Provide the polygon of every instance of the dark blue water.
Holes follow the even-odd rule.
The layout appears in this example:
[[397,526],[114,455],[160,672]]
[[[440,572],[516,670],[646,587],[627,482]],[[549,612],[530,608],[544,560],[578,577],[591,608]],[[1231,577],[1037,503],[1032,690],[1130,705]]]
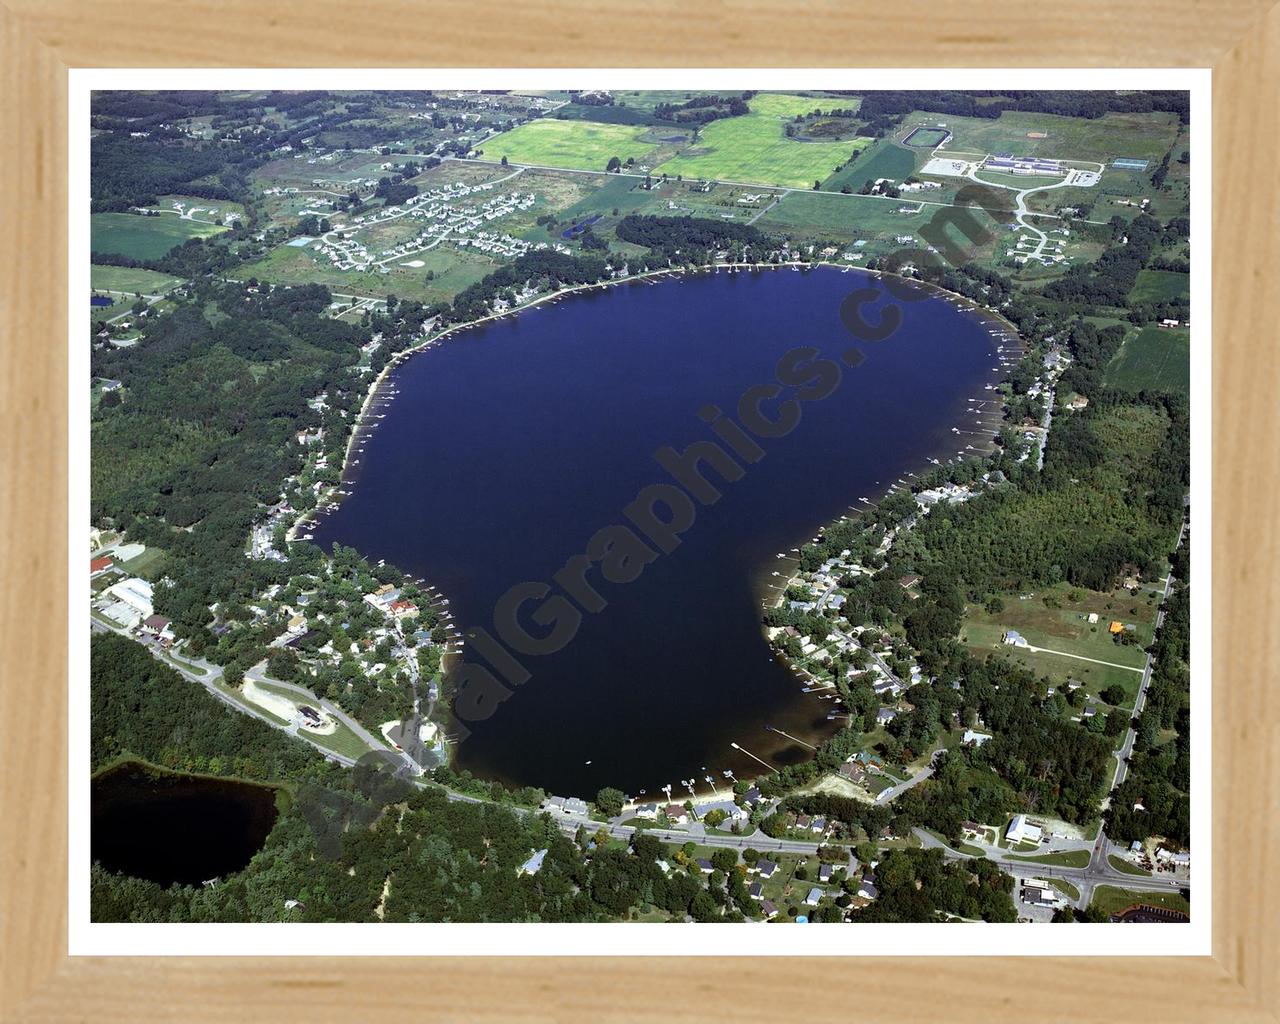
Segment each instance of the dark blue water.
[[584,232],[602,218],[603,214],[595,214],[585,220],[572,225],[562,232],[562,238],[566,239],[570,239]]
[[105,296],[95,296],[91,296],[91,307],[108,307],[114,304],[114,300],[112,298]]
[[[748,386],[773,382],[775,364],[788,348],[813,345],[834,359],[855,341],[838,317],[846,294],[873,281],[867,274],[826,270],[710,274],[602,289],[451,336],[442,346],[409,359],[388,378],[399,390],[348,480],[355,492],[312,530],[322,547],[337,541],[424,577],[448,595],[459,627],[492,626],[495,600],[516,582],[547,581],[604,526],[625,522],[622,510],[646,485],[670,480],[652,453],[714,437],[696,412],[709,402],[731,412]],[[952,429],[998,373],[991,338],[980,322],[937,297],[904,304],[904,326],[888,341],[858,344],[867,357],[828,398],[803,404],[803,420],[788,437],[759,441],[767,454],[730,484],[707,472],[724,498],[701,508],[679,547],[655,561],[631,584],[611,584],[592,577],[608,608],[585,616],[575,639],[559,654],[519,659],[533,675],[459,746],[458,764],[480,775],[586,796],[609,784],[633,794],[711,771],[758,772],[759,765],[729,746],[733,741],[776,765],[805,758],[810,751],[764,728],[769,725],[815,743],[830,732],[832,703],[801,692],[795,675],[772,657],[760,626],[762,595],[780,553],[806,540],[864,496],[874,500],[899,476],[964,447]]]

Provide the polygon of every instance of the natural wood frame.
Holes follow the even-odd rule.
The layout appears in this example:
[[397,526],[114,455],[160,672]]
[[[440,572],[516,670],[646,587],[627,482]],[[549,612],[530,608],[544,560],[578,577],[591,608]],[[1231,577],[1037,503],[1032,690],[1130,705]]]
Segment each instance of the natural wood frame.
[[[1147,6],[1080,0],[1065,8],[1026,4],[905,0],[892,8],[837,0],[702,7],[665,0],[633,7],[578,0],[503,8],[484,2],[382,0],[366,3],[223,0],[219,3],[6,0],[0,7],[5,167],[0,186],[5,261],[0,266],[0,625],[4,643],[0,691],[0,1008],[4,1020],[241,1020],[251,1018],[363,1019],[379,1011],[406,1010],[416,1018],[460,1020],[701,1020],[728,1007],[743,1021],[820,1013],[911,1021],[984,1019],[1022,1005],[1048,1020],[1274,1021],[1280,988],[1276,885],[1267,867],[1280,836],[1276,664],[1276,521],[1278,351],[1280,231],[1273,190],[1280,161],[1280,11],[1267,0],[1168,0]],[[787,959],[620,960],[79,958],[67,957],[66,750],[57,722],[66,722],[66,215],[67,68],[80,66],[582,66],[600,66],[1153,66],[1214,67],[1214,749],[1216,843],[1212,958],[909,960],[901,951],[873,962]]]

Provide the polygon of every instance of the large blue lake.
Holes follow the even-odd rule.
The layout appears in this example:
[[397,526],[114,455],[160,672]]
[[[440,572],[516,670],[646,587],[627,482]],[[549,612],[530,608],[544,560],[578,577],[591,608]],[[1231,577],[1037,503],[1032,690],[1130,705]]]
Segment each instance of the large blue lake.
[[[622,511],[646,485],[672,480],[653,455],[666,444],[680,450],[714,436],[697,412],[710,403],[733,414],[744,391],[774,381],[775,366],[786,350],[811,345],[833,361],[854,343],[866,356],[826,399],[804,402],[801,422],[785,437],[758,441],[766,453],[733,483],[705,472],[724,497],[701,507],[678,547],[653,561],[633,583],[593,582],[608,607],[584,618],[574,639],[556,654],[519,657],[531,676],[458,746],[458,764],[480,775],[588,797],[607,784],[635,794],[696,777],[752,774],[761,767],[731,742],[776,765],[805,758],[809,751],[774,730],[816,743],[831,732],[832,703],[802,692],[796,677],[770,654],[759,619],[778,558],[865,497],[875,500],[897,479],[980,439],[951,428],[975,428],[973,400],[993,397],[984,387],[1000,378],[993,339],[980,319],[935,296],[901,304],[904,324],[885,342],[859,342],[841,322],[840,306],[852,289],[880,285],[864,272],[784,270],[699,275],[594,291],[461,332],[401,365],[388,378],[396,396],[347,479],[354,493],[313,528],[316,544],[339,542],[425,578],[448,596],[459,628],[492,627],[495,603],[514,583],[547,581],[603,527],[626,522]],[[885,293],[862,314],[874,322],[878,303],[895,301]],[[772,417],[784,395],[763,407]],[[467,660],[483,661],[468,645]]]

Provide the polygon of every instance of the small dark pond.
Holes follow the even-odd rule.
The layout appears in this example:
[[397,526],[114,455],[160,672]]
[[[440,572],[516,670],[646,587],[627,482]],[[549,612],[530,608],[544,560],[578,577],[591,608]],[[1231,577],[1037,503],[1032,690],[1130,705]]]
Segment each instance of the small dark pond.
[[165,772],[137,762],[127,762],[95,776],[91,784],[91,857],[109,870],[155,881],[166,886],[176,882],[193,885],[243,869],[264,843],[277,818],[276,788],[242,781]]

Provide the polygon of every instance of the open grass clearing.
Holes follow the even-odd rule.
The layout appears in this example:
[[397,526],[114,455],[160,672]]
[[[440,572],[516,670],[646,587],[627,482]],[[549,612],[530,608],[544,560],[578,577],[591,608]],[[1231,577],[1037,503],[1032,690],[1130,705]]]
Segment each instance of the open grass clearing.
[[1188,900],[1178,892],[1154,892],[1127,890],[1113,886],[1105,885],[1095,888],[1091,905],[1105,914],[1109,915],[1118,913],[1133,905],[1140,905],[1158,907],[1190,915],[1190,905]]
[[1161,390],[1190,393],[1190,344],[1189,331],[1179,328],[1165,328],[1150,326],[1127,338],[1106,369],[1107,383],[1129,391]]
[[122,295],[152,295],[163,294],[183,282],[179,278],[146,269],[98,265],[91,265],[91,290],[116,293],[118,312],[126,311],[129,304],[121,301]]
[[656,169],[669,175],[749,182],[802,188],[830,178],[837,166],[846,162],[853,153],[868,146],[871,140],[863,138],[836,142],[808,142],[786,138],[785,125],[795,117],[832,102],[788,94],[759,94],[750,101],[751,112],[746,115],[714,121],[704,126],[698,138]]
[[1034,856],[1025,856],[1010,854],[1008,859],[1028,863],[1064,867],[1080,868],[1087,867],[1091,856],[1091,850],[1076,850],[1066,852]]
[[114,213],[97,213],[91,215],[91,252],[122,255],[141,260],[159,259],[174,248],[192,238],[213,236],[228,229],[168,215],[145,216],[140,214]]
[[1170,271],[1144,269],[1139,271],[1135,285],[1129,294],[1130,303],[1153,302],[1162,302],[1177,299],[1188,299],[1190,293],[1189,274]]
[[1108,855],[1108,863],[1115,869],[1124,873],[1144,877],[1151,877],[1151,873],[1134,864],[1126,859],[1115,855]]
[[640,126],[607,124],[595,122],[542,118],[526,123],[483,143],[483,154],[486,159],[500,160],[505,156],[510,163],[603,171],[612,157],[617,156],[624,164],[630,157],[642,164],[659,148],[656,144],[641,141],[646,129]]

